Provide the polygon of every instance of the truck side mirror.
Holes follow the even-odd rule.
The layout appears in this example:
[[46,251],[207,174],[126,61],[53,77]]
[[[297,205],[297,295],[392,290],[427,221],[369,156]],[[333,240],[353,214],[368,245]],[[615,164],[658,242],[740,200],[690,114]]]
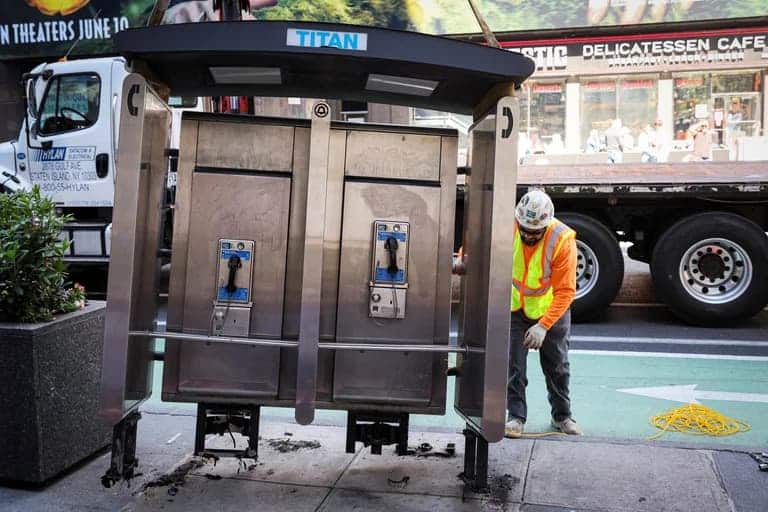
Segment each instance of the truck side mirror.
[[27,83],[27,96],[26,94],[28,116],[32,119],[37,119],[37,104],[35,92],[35,79],[30,79]]
[[39,134],[39,120],[33,118],[33,120],[30,127],[30,133],[36,138]]

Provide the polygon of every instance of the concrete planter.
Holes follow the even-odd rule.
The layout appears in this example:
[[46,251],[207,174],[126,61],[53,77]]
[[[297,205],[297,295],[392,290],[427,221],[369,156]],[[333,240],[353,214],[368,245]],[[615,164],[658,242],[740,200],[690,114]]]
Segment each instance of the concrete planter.
[[103,336],[105,316],[105,302],[91,301],[82,311],[57,316],[52,322],[36,324],[22,324],[0,323],[0,462],[0,480],[34,483],[42,483],[109,444],[112,430],[95,418],[98,409]]

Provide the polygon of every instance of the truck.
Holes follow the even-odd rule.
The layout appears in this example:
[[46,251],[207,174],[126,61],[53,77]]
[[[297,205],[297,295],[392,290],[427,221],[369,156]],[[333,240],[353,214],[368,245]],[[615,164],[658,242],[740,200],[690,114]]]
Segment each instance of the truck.
[[560,165],[521,165],[518,177],[518,198],[530,188],[543,188],[554,200],[556,216],[576,230],[578,254],[576,301],[572,307],[575,320],[586,321],[599,317],[614,300],[622,285],[624,274],[624,257],[620,244],[626,245],[628,258],[649,264],[655,295],[677,316],[690,324],[712,326],[730,325],[759,313],[768,302],[768,161],[732,162]]
[[73,217],[62,233],[62,238],[70,241],[69,253],[64,257],[77,279],[86,278],[88,284],[103,289],[111,250],[111,226],[119,129],[115,112],[122,99],[120,87],[128,74],[125,60],[117,56],[40,64],[24,76],[27,108],[18,139],[0,144],[0,172],[4,178],[2,186],[11,191],[39,186],[42,192],[52,198],[63,213]]
[[[65,257],[72,278],[85,282],[87,289],[97,295],[105,291],[108,263],[111,250],[111,228],[119,129],[116,109],[122,100],[122,84],[129,73],[124,57],[105,57],[40,64],[24,76],[27,110],[17,139],[0,144],[0,191],[14,191],[39,186],[41,191],[53,199],[63,214],[70,214],[73,220],[66,225],[61,237],[70,241],[69,253]],[[172,200],[180,125],[181,111],[202,111],[200,98],[171,98],[171,146],[169,150],[169,199]]]

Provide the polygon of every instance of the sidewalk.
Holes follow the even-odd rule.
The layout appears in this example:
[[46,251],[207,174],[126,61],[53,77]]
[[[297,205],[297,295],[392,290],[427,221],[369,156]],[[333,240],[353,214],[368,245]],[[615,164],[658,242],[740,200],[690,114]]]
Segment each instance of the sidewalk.
[[[356,454],[344,453],[345,430],[338,426],[303,426],[263,417],[258,462],[242,465],[231,459],[205,463],[189,456],[193,445],[194,417],[146,411],[139,425],[138,455],[141,474],[128,486],[121,484],[111,489],[101,488],[100,477],[108,467],[108,453],[97,456],[43,489],[33,490],[0,487],[0,511],[86,511],[291,511],[527,511],[746,511],[765,512],[768,508],[768,473],[761,473],[748,454],[729,448],[720,450],[673,446],[660,442],[619,442],[588,438],[552,438],[508,440],[490,446],[489,475],[491,494],[480,495],[465,491],[457,476],[463,468],[463,438],[458,432],[411,432],[410,445],[416,447],[428,442],[432,449],[420,455],[397,457],[392,447],[385,447],[381,456],[373,455],[359,443]],[[456,454],[452,457],[443,455],[448,443],[456,443]],[[216,439],[223,447],[232,442],[228,437]],[[181,466],[173,478],[162,478]]]

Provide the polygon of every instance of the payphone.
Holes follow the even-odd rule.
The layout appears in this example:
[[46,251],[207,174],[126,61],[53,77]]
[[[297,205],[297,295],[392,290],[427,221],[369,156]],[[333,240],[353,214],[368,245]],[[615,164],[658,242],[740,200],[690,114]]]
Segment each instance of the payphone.
[[242,240],[220,239],[217,245],[217,277],[210,335],[237,336],[248,336],[250,325],[250,318],[252,306],[251,298],[253,267],[254,242],[249,240]]
[[406,294],[408,286],[408,251],[410,232],[410,226],[408,222],[376,220],[373,227],[372,274],[370,285],[370,294],[369,313],[372,318],[380,318],[401,319],[405,318],[406,304]]
[[352,99],[473,115],[469,187],[465,202],[467,269],[464,279],[457,344],[451,344],[451,265],[454,243],[458,131],[444,128],[333,122],[329,103],[315,103],[310,120],[188,112],[182,117],[166,330],[155,329],[159,276],[160,204],[165,182],[164,146],[158,144],[170,114],[142,75],[133,72],[123,83],[124,96],[132,99],[121,108],[114,216],[102,378],[101,416],[114,425],[113,453],[105,485],[133,475],[138,407],[151,393],[154,339],[165,339],[161,400],[198,403],[194,451],[205,454],[207,436],[235,429],[248,438],[248,449],[231,448],[227,456],[256,457],[260,406],[295,408],[299,424],[312,423],[316,409],[347,410],[347,451],[354,452],[359,441],[381,454],[381,445],[396,444],[398,453],[407,451],[409,414],[444,415],[448,401],[447,354],[458,352],[461,375],[455,384],[453,407],[467,421],[463,479],[477,490],[487,483],[488,443],[502,440],[504,431],[512,257],[511,226],[514,222],[518,104],[515,92],[536,67],[530,59],[516,53],[455,40],[370,27],[324,24],[322,29],[355,38],[362,46],[311,48],[293,43],[292,33],[318,30],[316,24],[292,21],[171,25],[122,32],[114,37],[119,53],[175,94],[197,96],[253,95]]

